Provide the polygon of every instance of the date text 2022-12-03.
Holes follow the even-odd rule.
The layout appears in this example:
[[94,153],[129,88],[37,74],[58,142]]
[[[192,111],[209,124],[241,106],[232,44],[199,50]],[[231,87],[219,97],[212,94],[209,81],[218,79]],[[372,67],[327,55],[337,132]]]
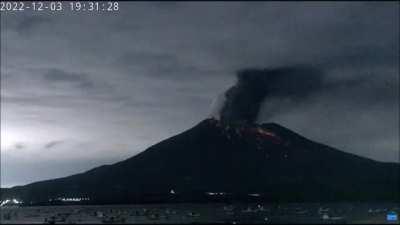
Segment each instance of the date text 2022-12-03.
[[0,1],[0,12],[17,12],[26,11],[47,12],[45,11],[52,12],[69,11],[78,12],[82,12],[86,11],[91,12],[110,12],[119,11],[120,7],[119,2],[108,2],[76,1],[66,1],[68,2],[60,1],[52,1],[34,2],[36,1],[31,2],[13,1]]

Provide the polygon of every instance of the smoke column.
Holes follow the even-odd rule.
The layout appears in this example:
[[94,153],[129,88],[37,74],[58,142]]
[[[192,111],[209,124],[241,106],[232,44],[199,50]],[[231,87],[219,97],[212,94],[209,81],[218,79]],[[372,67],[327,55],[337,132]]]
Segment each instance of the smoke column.
[[[220,96],[216,102],[224,100],[213,109],[219,111],[218,116],[214,113],[213,117],[222,121],[226,122],[255,123],[257,119],[262,104],[270,98],[276,97],[281,98],[289,98],[296,99],[305,97],[319,89],[323,86],[322,76],[319,70],[311,67],[301,66],[285,67],[269,69],[248,69],[242,70],[237,73],[237,80],[236,84],[225,92],[224,98]],[[278,105],[273,107],[280,107]]]

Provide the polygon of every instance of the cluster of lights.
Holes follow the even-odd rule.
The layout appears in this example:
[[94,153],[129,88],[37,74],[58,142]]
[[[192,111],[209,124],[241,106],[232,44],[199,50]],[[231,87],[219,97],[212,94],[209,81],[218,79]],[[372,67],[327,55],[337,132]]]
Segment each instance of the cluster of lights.
[[17,205],[22,204],[22,201],[20,201],[14,198],[15,199],[7,199],[3,201],[0,201],[0,207],[3,206],[7,205],[8,204],[12,204]]
[[257,197],[262,196],[260,194],[256,193],[250,193],[252,194],[248,194],[248,196]]
[[[80,198],[82,197],[76,198],[68,198],[60,197],[55,200],[66,202],[77,202],[84,201],[88,201],[91,199],[88,197],[84,197]],[[53,201],[53,199],[49,199],[49,201]]]
[[219,195],[224,195],[227,193],[223,192],[206,192],[207,195],[212,195],[210,196]]
[[[228,194],[224,192],[206,192],[207,195],[214,196],[219,196],[217,195],[222,196]],[[247,195],[249,196],[258,197],[262,195],[258,193],[251,193]]]

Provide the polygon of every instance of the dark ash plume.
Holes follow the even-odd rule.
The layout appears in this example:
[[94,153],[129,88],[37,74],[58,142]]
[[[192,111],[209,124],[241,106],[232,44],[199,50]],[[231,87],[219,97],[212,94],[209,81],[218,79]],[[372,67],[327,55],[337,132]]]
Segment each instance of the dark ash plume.
[[270,69],[248,69],[242,70],[237,73],[237,83],[225,92],[225,99],[218,116],[221,121],[228,122],[255,123],[262,103],[273,97],[287,97],[295,99],[306,97],[322,87],[323,80],[321,72],[315,68],[303,66],[296,66],[294,67],[285,67]]

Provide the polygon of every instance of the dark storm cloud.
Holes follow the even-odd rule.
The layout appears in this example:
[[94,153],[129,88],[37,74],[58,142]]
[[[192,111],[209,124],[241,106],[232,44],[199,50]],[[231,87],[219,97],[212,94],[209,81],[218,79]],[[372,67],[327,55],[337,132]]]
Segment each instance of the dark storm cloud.
[[320,65],[325,68],[346,67],[350,67],[355,68],[368,66],[366,67],[381,66],[390,66],[399,63],[395,60],[399,57],[399,52],[395,51],[400,46],[394,42],[387,46],[383,49],[378,47],[363,48],[355,49],[349,49],[344,56],[343,54],[337,55],[331,55],[327,57],[320,60]]
[[23,143],[16,143],[14,146],[15,149],[20,150],[25,149],[27,146]]
[[53,141],[46,143],[48,144],[45,144],[44,148],[47,149],[51,149],[65,142],[61,140],[55,140],[57,141]]
[[[31,34],[37,30],[40,26],[44,26],[47,24],[51,24],[52,20],[52,17],[47,16],[43,15],[37,15],[29,14],[31,15],[24,14],[22,15],[9,15],[2,17],[2,20],[4,20],[4,29],[12,30],[23,36],[25,36]],[[7,18],[10,17],[12,18]]]
[[21,33],[30,32],[38,26],[46,23],[50,23],[51,21],[52,20],[48,17],[40,16],[31,16],[24,18],[19,21],[16,26],[16,30]]
[[128,76],[137,75],[146,77],[150,77],[158,79],[179,79],[182,81],[192,81],[194,75],[206,76],[215,75],[216,71],[194,65],[193,62],[188,61],[181,57],[175,54],[165,52],[161,53],[139,52],[131,51],[117,58],[116,64],[121,66]]
[[124,65],[129,64],[138,64],[136,65],[148,64],[149,66],[156,67],[160,65],[162,65],[172,67],[177,67],[180,65],[178,57],[176,55],[169,53],[159,53],[139,52],[130,52],[121,56],[117,61],[119,63]]
[[83,74],[71,73],[58,69],[49,69],[48,71],[44,73],[43,77],[48,81],[51,83],[57,83],[61,82],[70,83],[78,86],[82,88],[89,88],[94,86],[93,82],[91,81],[90,80],[86,74]]
[[182,69],[186,65],[180,61],[177,55],[166,53],[160,53],[138,52],[130,52],[123,55],[117,59],[117,64],[123,65],[127,69],[133,71],[137,70],[142,72],[142,75],[148,76],[152,76],[161,77],[170,75],[172,71],[173,72],[177,73],[177,70]]

